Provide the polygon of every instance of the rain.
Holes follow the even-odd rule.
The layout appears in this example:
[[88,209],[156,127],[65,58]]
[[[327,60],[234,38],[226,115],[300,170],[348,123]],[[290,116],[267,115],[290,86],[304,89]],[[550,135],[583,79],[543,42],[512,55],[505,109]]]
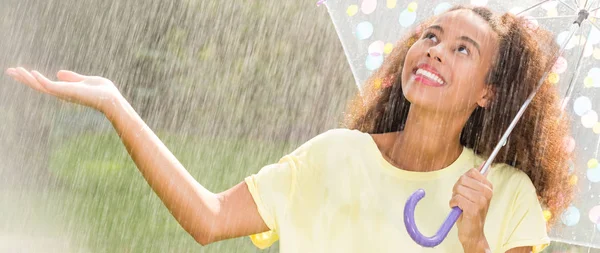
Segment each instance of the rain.
[[[347,102],[357,91],[341,45],[325,8],[318,8],[313,1],[177,1],[149,0],[126,1],[64,0],[55,1],[19,0],[0,0],[0,28],[4,38],[0,40],[0,66],[3,71],[9,67],[20,66],[37,70],[54,80],[57,70],[66,69],[87,75],[103,76],[112,80],[148,125],[161,139],[191,174],[204,186],[214,192],[226,190],[319,133],[338,126]],[[141,176],[109,122],[100,112],[37,92],[3,74],[0,80],[0,252],[259,252],[247,237],[225,241],[201,247],[178,224]],[[266,252],[279,252],[276,245]]]
[[[38,71],[55,81],[57,71],[65,69],[91,76],[100,76],[110,79],[140,116],[200,184],[215,193],[227,190],[268,164],[274,163],[314,136],[340,126],[349,102],[359,94],[370,75],[380,68],[403,32],[425,18],[442,13],[453,6],[454,1],[398,1],[394,0],[328,1],[305,0],[299,1],[131,0],[62,0],[48,1],[26,0],[0,0],[0,69],[19,66]],[[2,73],[0,80],[0,252],[279,252],[279,242],[261,251],[246,236],[201,246],[180,225],[142,177],[106,116],[91,108],[67,102],[33,90]],[[547,79],[567,94],[571,83],[577,85],[564,107],[573,115],[573,139],[566,140],[571,151],[582,155],[572,162],[570,184],[577,185],[582,197],[562,214],[555,231],[550,234],[554,242],[542,252],[600,252],[600,198],[594,198],[600,191],[599,138],[600,126],[598,122],[600,73],[600,27],[585,26],[580,32],[569,38],[568,28],[545,18],[573,14],[559,1],[548,1],[530,15],[533,27],[551,27],[558,44],[565,43],[568,54],[559,57]],[[518,12],[529,6],[497,6],[490,0],[489,6],[496,10]],[[584,58],[580,73],[575,74],[575,62]],[[479,5],[489,4],[486,0],[458,1]],[[379,24],[394,24],[394,33]],[[581,136],[589,136],[589,143],[580,143]],[[446,216],[449,209],[441,211],[440,216]]]

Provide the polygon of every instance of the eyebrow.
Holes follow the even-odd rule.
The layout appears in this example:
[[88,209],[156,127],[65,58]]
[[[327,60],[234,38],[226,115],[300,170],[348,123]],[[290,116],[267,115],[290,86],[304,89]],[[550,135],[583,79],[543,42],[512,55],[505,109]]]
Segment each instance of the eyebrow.
[[[459,39],[470,43],[476,48],[479,54],[480,54],[480,47],[478,43],[474,40],[467,36],[460,36]],[[428,29],[432,29],[437,30],[441,33],[443,34],[444,33],[444,29],[441,26],[437,25],[432,25],[427,28]]]

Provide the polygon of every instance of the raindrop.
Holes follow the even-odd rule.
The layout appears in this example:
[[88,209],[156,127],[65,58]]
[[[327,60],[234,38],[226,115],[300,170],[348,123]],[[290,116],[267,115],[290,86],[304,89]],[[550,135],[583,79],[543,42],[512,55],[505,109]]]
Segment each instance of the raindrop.
[[549,73],[547,78],[550,83],[553,84],[557,84],[559,82],[560,78],[560,76],[556,73]]
[[404,27],[408,27],[412,25],[415,22],[416,18],[416,12],[412,12],[407,9],[403,11],[402,11],[399,18],[399,23]]
[[555,9],[557,7],[558,3],[557,1],[549,1],[544,3],[540,6],[544,9],[547,10]]
[[587,166],[589,169],[596,168],[596,170],[599,164],[598,160],[594,158],[593,158],[589,160],[588,159]]
[[347,8],[346,12],[348,16],[354,16],[358,11],[358,6],[356,5],[351,5]]
[[600,182],[600,168],[596,168],[587,169],[587,174],[586,172],[587,177],[590,182],[595,183]]
[[590,32],[588,38],[589,43],[594,44],[594,45],[600,42],[600,30],[594,27],[592,27]]
[[521,7],[514,7],[510,9],[509,12],[510,13],[515,14],[520,13],[525,9]]
[[600,68],[595,67],[591,68],[588,72],[588,76],[592,77],[593,79],[598,80],[600,79]]
[[442,2],[435,7],[434,11],[434,15],[438,15],[446,11],[452,7],[452,4],[446,2]]
[[485,0],[471,0],[471,4],[475,6],[483,6],[487,5],[487,2],[489,1]]
[[593,132],[597,134],[600,134],[600,123],[596,123],[593,128]]
[[584,57],[588,57],[592,56],[592,55],[594,51],[594,50],[593,46],[589,43],[587,45],[586,43],[583,54]]
[[529,30],[534,31],[538,29],[539,28],[539,24],[537,20],[533,17],[532,16],[528,16],[524,18],[527,20],[527,24],[526,26]]
[[589,128],[595,127],[594,126],[597,122],[598,124],[598,117],[597,113],[593,110],[588,110],[581,118],[581,122],[584,127]]
[[[559,33],[557,37],[557,43],[560,45],[562,45],[569,35],[569,33],[568,31],[564,31],[560,33]],[[578,38],[580,36],[572,36],[570,41],[567,44],[565,48],[566,49],[571,49],[576,46],[576,45],[579,41]]]
[[383,54],[384,50],[384,46],[385,46],[383,41],[379,41],[379,40],[374,42],[369,45],[368,50],[369,55],[377,56]]
[[372,35],[373,31],[373,26],[370,22],[366,21],[362,21],[364,22],[359,23],[356,28],[356,35],[359,40],[363,40],[368,38]]
[[553,64],[552,72],[554,72],[560,74],[561,74],[567,69],[568,63],[566,59],[564,57],[560,56],[561,57],[558,57],[554,65]]
[[556,8],[551,9],[547,10],[547,14],[545,14],[549,17],[554,17],[558,16],[558,12]]
[[396,7],[397,1],[398,0],[387,0],[386,4],[387,8],[392,9]]
[[592,106],[591,102],[589,98],[584,96],[580,96],[582,97],[578,97],[574,102],[574,110],[577,115],[582,116],[586,114],[587,112],[591,110]]
[[574,138],[570,136],[566,137],[565,136],[564,143],[565,150],[568,154],[569,153],[573,152],[574,149],[576,144]]
[[566,209],[561,216],[561,221],[567,226],[573,226],[577,224],[579,222],[580,218],[580,214],[579,210],[575,207],[573,206],[571,206]]
[[593,86],[594,85],[594,81],[593,78],[592,78],[588,76],[584,79],[584,87],[588,88]]
[[393,44],[391,43],[386,43],[384,47],[384,52],[386,55],[391,53],[393,49]]
[[593,57],[598,60],[600,60],[600,48],[595,48],[593,53]]
[[361,11],[365,14],[370,14],[375,11],[377,5],[377,1],[375,0],[363,0],[362,4],[361,5]]
[[382,64],[384,59],[383,55],[374,56],[372,55],[368,55],[365,64],[367,69],[371,70],[375,70],[379,68]]
[[419,5],[415,2],[410,2],[407,8],[407,10],[410,12],[415,12],[417,10],[418,6]]
[[600,205],[599,205],[592,207],[589,212],[589,218],[592,223],[596,224],[600,224]]

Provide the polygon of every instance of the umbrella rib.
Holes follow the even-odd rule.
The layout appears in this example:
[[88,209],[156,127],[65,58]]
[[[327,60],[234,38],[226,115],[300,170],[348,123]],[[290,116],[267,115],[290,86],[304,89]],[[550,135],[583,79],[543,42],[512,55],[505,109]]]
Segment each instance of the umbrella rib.
[[[577,61],[574,74],[572,76],[568,86],[567,91],[561,103],[561,108],[563,112],[566,105],[569,101],[572,93],[573,92],[574,84],[579,76],[579,74],[581,71],[581,64],[586,46],[587,46],[588,40],[586,40],[583,46],[580,54]],[[578,45],[579,43],[580,45],[583,38],[583,37],[584,36],[580,37]]]
[[547,19],[552,19],[569,18],[578,17],[578,15],[567,15],[565,16],[558,16],[550,17],[546,16],[544,17],[531,17],[538,20]]
[[593,21],[588,19],[588,20],[590,23],[591,24],[597,29],[600,30],[600,26],[599,25],[594,22],[596,21]]
[[570,9],[576,12],[578,11],[573,7],[566,3],[562,0],[558,0],[558,1]]
[[535,4],[534,5],[527,8],[517,13],[516,16],[520,16],[522,14],[539,6],[546,2],[551,1],[549,0],[544,0],[540,2]]

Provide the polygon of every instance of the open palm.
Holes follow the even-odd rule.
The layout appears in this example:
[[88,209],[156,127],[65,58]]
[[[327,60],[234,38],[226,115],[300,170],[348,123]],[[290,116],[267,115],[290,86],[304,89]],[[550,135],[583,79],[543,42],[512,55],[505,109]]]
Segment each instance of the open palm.
[[63,100],[87,106],[103,112],[107,106],[121,96],[120,92],[113,83],[113,82],[105,78],[96,76],[86,76],[70,71],[62,70],[57,73],[57,77],[59,81],[51,81],[43,75],[36,71],[29,71],[21,67],[16,68],[7,68],[6,73],[17,81],[21,82],[38,91],[55,96]]

